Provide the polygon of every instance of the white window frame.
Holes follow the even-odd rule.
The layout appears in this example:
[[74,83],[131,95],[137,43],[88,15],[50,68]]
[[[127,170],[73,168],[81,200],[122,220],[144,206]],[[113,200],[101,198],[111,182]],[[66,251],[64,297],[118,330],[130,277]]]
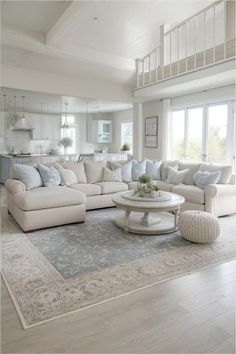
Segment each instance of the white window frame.
[[214,106],[226,104],[228,105],[227,130],[227,162],[232,164],[234,172],[236,171],[236,117],[235,113],[236,101],[231,98],[227,99],[215,100],[210,100],[206,102],[180,106],[171,106],[170,125],[170,140],[169,157],[167,158],[173,159],[173,140],[172,136],[173,128],[173,112],[180,111],[185,111],[185,125],[184,144],[184,148],[185,152],[184,159],[188,159],[187,145],[188,133],[188,113],[189,109],[196,108],[203,108],[203,113],[202,136],[202,162],[207,161],[207,149],[208,127],[208,109],[210,106]]
[[[121,144],[120,144],[122,148],[123,143],[122,140],[122,124],[126,124],[128,123],[132,124],[132,133],[133,131],[133,126],[134,128],[133,121],[129,120],[123,120],[125,121],[121,121],[120,130],[120,140]],[[130,147],[130,151],[132,154],[133,150],[133,144],[134,138],[133,140],[134,136],[134,133],[132,136],[132,143]]]

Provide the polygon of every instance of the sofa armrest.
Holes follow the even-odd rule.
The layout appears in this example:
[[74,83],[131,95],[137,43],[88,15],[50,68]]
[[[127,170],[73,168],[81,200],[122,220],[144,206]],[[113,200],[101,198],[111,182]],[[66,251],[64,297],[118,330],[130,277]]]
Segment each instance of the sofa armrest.
[[209,212],[216,216],[230,215],[231,214],[236,213],[236,185],[226,184],[210,184],[212,185],[208,185],[205,189],[205,211]]
[[5,185],[7,189],[7,191],[8,191],[13,194],[24,192],[26,189],[24,183],[21,182],[21,181],[14,179],[8,179],[5,183]]
[[230,184],[209,184],[205,189],[205,194],[210,197],[215,197],[217,196],[234,194],[236,197],[236,185]]

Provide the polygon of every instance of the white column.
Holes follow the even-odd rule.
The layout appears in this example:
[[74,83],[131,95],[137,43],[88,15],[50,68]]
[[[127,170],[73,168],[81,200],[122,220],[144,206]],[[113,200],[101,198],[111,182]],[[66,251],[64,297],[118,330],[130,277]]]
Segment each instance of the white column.
[[162,101],[163,114],[162,133],[162,158],[163,160],[167,160],[169,157],[170,137],[169,135],[170,131],[170,99],[166,99]]
[[142,160],[143,154],[143,128],[142,109],[142,104],[140,103],[134,103],[133,106],[133,153],[134,159],[139,160],[137,161]]

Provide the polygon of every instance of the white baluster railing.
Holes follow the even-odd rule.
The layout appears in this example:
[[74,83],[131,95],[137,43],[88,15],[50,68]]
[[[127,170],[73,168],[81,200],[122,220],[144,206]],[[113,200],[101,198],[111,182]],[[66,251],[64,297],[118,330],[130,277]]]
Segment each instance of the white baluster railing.
[[144,57],[136,60],[136,70],[137,82],[136,89],[141,88],[157,82],[177,76],[187,72],[194,71],[205,66],[209,66],[227,60],[235,56],[235,35],[231,36],[234,31],[235,15],[235,1],[219,0],[172,28],[165,32],[161,31],[163,37],[160,38],[160,45]]

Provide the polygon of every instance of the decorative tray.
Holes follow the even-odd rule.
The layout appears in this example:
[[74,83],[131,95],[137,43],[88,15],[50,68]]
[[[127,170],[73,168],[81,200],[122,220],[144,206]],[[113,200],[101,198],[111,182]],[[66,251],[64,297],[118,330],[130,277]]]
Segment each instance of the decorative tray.
[[140,197],[136,195],[134,191],[127,191],[122,193],[122,197],[126,198],[125,199],[142,202],[161,202],[170,200],[171,198],[170,196],[165,194],[162,192],[160,192],[160,196],[158,197],[152,198],[151,196],[150,198],[146,197]]

